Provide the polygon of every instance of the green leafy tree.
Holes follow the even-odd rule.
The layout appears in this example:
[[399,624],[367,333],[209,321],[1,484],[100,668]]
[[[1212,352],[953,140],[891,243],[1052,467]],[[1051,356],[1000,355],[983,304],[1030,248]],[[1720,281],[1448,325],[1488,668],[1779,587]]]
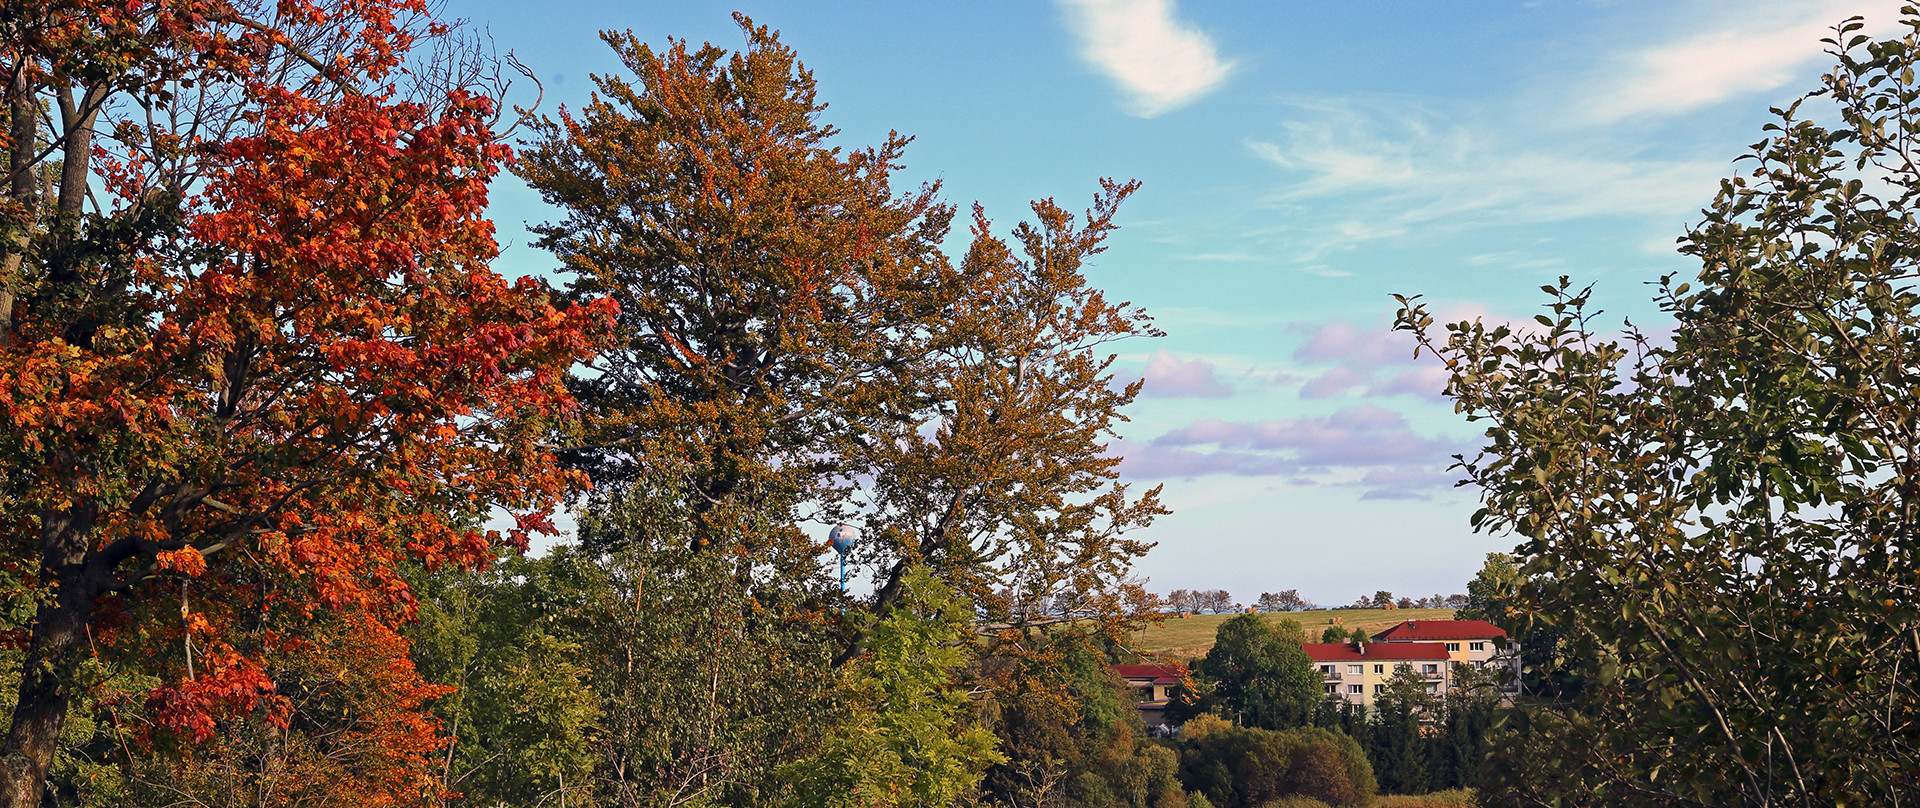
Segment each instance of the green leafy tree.
[[594,759],[591,741],[597,727],[599,697],[590,687],[590,673],[575,623],[585,581],[574,573],[571,548],[560,547],[543,559],[509,558],[482,572],[416,570],[411,577],[419,603],[417,622],[407,631],[416,665],[427,680],[454,689],[432,705],[448,739],[438,779],[443,792],[460,794],[461,804],[480,806],[537,804],[565,793],[577,804],[590,785]]
[[1584,674],[1568,642],[1570,630],[1568,626],[1535,623],[1523,619],[1522,610],[1528,596],[1525,590],[1535,584],[1523,575],[1510,554],[1490,552],[1482,569],[1468,585],[1468,604],[1456,612],[1456,619],[1483,619],[1507,631],[1510,639],[1519,644],[1522,684],[1526,692],[1563,699],[1574,697],[1584,680]]
[[1485,448],[1459,465],[1484,492],[1477,527],[1519,535],[1515,558],[1529,581],[1517,618],[1523,627],[1560,626],[1588,676],[1579,694],[1543,703],[1520,723],[1504,777],[1482,796],[1498,804],[1713,806],[1894,805],[1920,791],[1920,692],[1911,673],[1920,665],[1920,601],[1913,590],[1920,521],[1920,454],[1914,378],[1920,378],[1920,293],[1913,284],[1920,178],[1910,147],[1920,129],[1915,68],[1920,59],[1920,17],[1906,13],[1900,38],[1871,42],[1856,19],[1837,26],[1829,43],[1837,64],[1818,91],[1784,109],[1681,244],[1702,266],[1693,280],[1663,279],[1657,301],[1675,325],[1669,347],[1634,329],[1610,338],[1596,328],[1587,293],[1565,281],[1545,288],[1551,302],[1536,331],[1458,322],[1441,335],[1416,303],[1400,319],[1448,362],[1456,408],[1487,427]]
[[1516,622],[1510,613],[1520,602],[1525,579],[1515,564],[1512,556],[1505,553],[1488,553],[1482,568],[1467,585],[1467,605],[1456,610],[1455,620],[1483,620],[1510,631]]
[[1029,631],[1034,653],[982,655],[975,680],[994,694],[982,706],[1008,760],[989,769],[982,783],[983,803],[1010,806],[1185,808],[1188,799],[1178,784],[1176,757],[1168,749],[1145,738],[1135,695],[1110,669],[1101,637],[1086,633]]
[[1177,702],[1176,715],[1210,711],[1234,718],[1246,726],[1274,729],[1302,726],[1310,722],[1314,709],[1324,696],[1321,677],[1302,647],[1306,634],[1297,622],[1289,619],[1274,623],[1257,614],[1241,614],[1221,622],[1212,648],[1195,666],[1195,677],[1206,681],[1212,698],[1203,701],[1194,694],[1184,694]]
[[923,569],[906,576],[903,600],[871,629],[866,653],[838,672],[834,709],[843,716],[817,756],[788,766],[780,775],[795,788],[789,804],[798,808],[938,808],[962,804],[974,793],[987,766],[1005,762],[993,733],[971,722],[970,699],[958,676],[971,657],[972,607]]
[[[598,497],[581,517],[581,548],[562,557],[582,581],[579,600],[569,612],[601,714],[590,746],[596,758],[592,794],[604,804],[616,806],[668,806],[690,801],[716,805],[764,805],[787,791],[782,767],[810,758],[835,730],[833,656],[845,638],[832,604],[838,588],[818,569],[811,585],[795,576],[748,575],[740,559],[694,547],[685,540],[694,520],[684,500],[630,491],[620,498]],[[663,479],[677,479],[673,469],[662,469]]]

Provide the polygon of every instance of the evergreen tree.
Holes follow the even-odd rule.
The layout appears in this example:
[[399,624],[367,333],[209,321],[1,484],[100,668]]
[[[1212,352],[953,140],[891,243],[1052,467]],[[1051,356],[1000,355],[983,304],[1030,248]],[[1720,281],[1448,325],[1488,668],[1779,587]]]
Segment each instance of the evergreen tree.
[[1440,702],[1428,689],[1427,683],[1409,666],[1402,665],[1388,681],[1385,692],[1374,698],[1369,732],[1369,755],[1381,788],[1390,794],[1422,794],[1433,790],[1433,747],[1428,738],[1428,724],[1439,718]]

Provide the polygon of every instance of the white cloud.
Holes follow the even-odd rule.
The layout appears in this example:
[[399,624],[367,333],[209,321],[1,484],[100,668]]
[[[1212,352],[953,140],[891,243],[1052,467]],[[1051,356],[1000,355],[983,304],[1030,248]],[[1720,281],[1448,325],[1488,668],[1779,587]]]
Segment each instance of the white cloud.
[[1657,216],[1683,220],[1711,199],[1727,160],[1664,160],[1633,156],[1630,144],[1609,143],[1605,138],[1539,138],[1510,122],[1481,123],[1465,112],[1443,117],[1396,100],[1300,104],[1303,114],[1284,125],[1280,139],[1248,141],[1252,153],[1298,177],[1272,198],[1281,205],[1344,197],[1363,200],[1352,219],[1320,231],[1348,244],[1447,227],[1564,221],[1604,215]]
[[1128,95],[1133,113],[1147,118],[1181,107],[1205,94],[1227,77],[1233,65],[1220,59],[1211,40],[1204,33],[1176,18],[1173,0],[1060,0],[1070,25],[1081,41],[1081,56],[1115,80]]
[[1611,60],[1591,99],[1590,116],[1602,123],[1640,115],[1658,116],[1684,112],[1750,94],[1776,90],[1801,80],[1810,65],[1827,59],[1821,39],[1832,35],[1831,27],[1850,16],[1864,16],[1868,35],[1882,36],[1893,32],[1903,0],[1832,0],[1828,2],[1780,4],[1740,4],[1728,7],[1731,13],[1719,26],[1691,36],[1624,53]]
[[1218,398],[1233,396],[1233,388],[1217,378],[1215,365],[1203,359],[1182,360],[1165,350],[1155,351],[1146,366],[1144,396],[1174,398],[1185,397]]

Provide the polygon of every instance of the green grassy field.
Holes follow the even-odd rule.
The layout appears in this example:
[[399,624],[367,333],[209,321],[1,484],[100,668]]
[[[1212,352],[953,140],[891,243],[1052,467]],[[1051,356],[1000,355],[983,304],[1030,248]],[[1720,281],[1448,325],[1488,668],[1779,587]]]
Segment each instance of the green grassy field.
[[[1234,614],[1196,615],[1185,618],[1170,616],[1163,624],[1144,628],[1136,638],[1140,648],[1170,659],[1186,659],[1204,655],[1212,645],[1219,624]],[[1329,618],[1339,618],[1342,626],[1349,629],[1358,628],[1366,630],[1370,635],[1406,620],[1444,620],[1452,618],[1454,609],[1350,609],[1281,613],[1264,613],[1263,617],[1273,621],[1291,619],[1300,623],[1312,641],[1317,641],[1319,635],[1329,624]]]

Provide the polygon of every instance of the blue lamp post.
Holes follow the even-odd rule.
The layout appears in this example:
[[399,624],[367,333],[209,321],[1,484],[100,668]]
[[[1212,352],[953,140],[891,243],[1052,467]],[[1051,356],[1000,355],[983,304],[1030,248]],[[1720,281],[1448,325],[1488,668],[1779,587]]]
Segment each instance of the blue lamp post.
[[842,524],[833,528],[829,533],[830,544],[839,556],[840,568],[840,583],[843,596],[846,591],[846,561],[848,553],[852,550],[859,537],[859,530],[849,525]]

